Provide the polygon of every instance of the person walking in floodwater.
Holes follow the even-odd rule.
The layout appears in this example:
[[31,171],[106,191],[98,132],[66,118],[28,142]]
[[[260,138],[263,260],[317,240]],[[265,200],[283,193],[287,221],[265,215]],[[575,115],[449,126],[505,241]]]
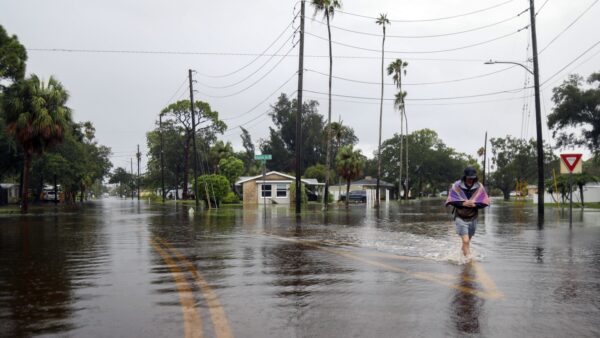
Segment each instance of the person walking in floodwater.
[[465,258],[471,259],[470,242],[475,233],[477,222],[478,210],[486,207],[490,205],[490,200],[483,185],[478,182],[477,173],[473,167],[468,167],[464,169],[464,174],[462,178],[454,183],[450,188],[446,202],[446,206],[451,205],[455,208],[453,212],[457,233],[460,237],[462,242],[462,251]]

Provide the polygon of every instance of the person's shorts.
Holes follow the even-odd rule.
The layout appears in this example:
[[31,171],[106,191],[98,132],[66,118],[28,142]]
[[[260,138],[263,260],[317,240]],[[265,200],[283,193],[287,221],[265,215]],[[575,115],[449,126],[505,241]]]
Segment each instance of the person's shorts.
[[456,217],[455,220],[456,231],[459,236],[468,235],[470,237],[474,236],[476,228],[477,222],[477,218],[474,218],[468,221],[466,221],[459,217]]

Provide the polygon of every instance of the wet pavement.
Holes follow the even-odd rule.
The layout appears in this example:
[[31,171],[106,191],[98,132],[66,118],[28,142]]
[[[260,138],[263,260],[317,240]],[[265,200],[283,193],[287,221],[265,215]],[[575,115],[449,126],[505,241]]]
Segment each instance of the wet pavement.
[[300,223],[289,208],[252,209],[230,208],[190,214],[187,206],[151,204],[128,200],[104,199],[77,209],[48,209],[26,216],[0,215],[0,336],[149,337],[431,337],[453,336],[494,337],[521,336],[548,337],[600,337],[600,210],[574,210],[574,225],[569,228],[566,210],[547,208],[544,226],[539,229],[534,205],[496,203],[481,216],[473,242],[474,262],[465,264],[460,259],[460,243],[442,200],[385,205],[378,211],[359,204],[322,213],[317,206],[304,212]]

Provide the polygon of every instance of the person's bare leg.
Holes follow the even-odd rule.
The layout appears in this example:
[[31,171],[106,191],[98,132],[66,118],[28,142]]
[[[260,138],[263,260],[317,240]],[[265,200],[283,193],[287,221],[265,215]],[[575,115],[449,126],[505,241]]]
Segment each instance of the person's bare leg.
[[469,257],[470,255],[470,237],[467,235],[463,235],[461,236],[462,244],[462,250],[463,254],[465,257]]

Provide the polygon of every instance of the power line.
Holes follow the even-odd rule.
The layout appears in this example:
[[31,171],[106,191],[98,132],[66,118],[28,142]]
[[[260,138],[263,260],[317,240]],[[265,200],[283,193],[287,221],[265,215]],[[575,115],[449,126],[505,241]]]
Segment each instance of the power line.
[[[469,98],[488,96],[509,93],[517,93],[531,87],[526,88],[519,88],[508,90],[477,94],[460,96],[448,97],[422,98],[406,98],[405,101],[427,101],[450,100]],[[380,100],[380,97],[370,97],[356,96],[337,94],[330,94],[333,96],[346,98],[350,98],[368,100]],[[309,90],[304,90],[310,93],[327,95],[327,93]],[[394,101],[396,98],[385,98],[382,100],[390,101]]]
[[546,0],[542,5],[537,11],[535,14],[537,18],[538,13],[539,14],[549,1],[550,0]]
[[[471,15],[487,11],[496,8],[500,7],[509,3],[513,2],[515,0],[510,0],[485,8],[473,11],[455,15],[451,16],[423,19],[389,19],[390,23],[391,22],[413,23],[418,22],[425,22],[438,21],[452,19]],[[336,11],[347,15],[369,19],[375,20],[378,18],[353,13],[340,10],[336,8]]]
[[220,119],[224,121],[230,120],[233,120],[246,115],[254,110],[269,99],[290,81],[296,77],[297,73],[298,72],[294,72],[291,77],[290,77],[276,89],[271,93],[264,99],[247,111],[238,115],[232,117],[226,118]]
[[[255,58],[245,65],[235,70],[225,74],[217,75],[213,75],[205,74],[197,72],[197,74],[204,77],[213,78],[220,78],[227,77],[234,74],[239,72],[244,69],[248,67],[258,60],[262,56],[264,56],[269,49],[276,43],[293,24],[297,16],[296,14],[291,22],[287,25],[283,31],[277,36],[275,40],[264,49],[261,53],[257,54]],[[293,36],[297,30],[294,30]]]
[[591,46],[563,67],[551,76],[545,79],[540,85],[540,87],[541,87],[568,67],[582,57],[595,47],[600,44],[600,40],[596,42]]
[[[469,77],[447,80],[440,81],[408,83],[403,83],[403,85],[409,86],[432,85],[439,84],[452,83],[470,80],[486,77],[495,74],[503,72],[512,69],[518,66],[514,65],[499,70],[487,73]],[[359,80],[342,77],[336,76],[332,76],[332,78],[339,79],[345,81],[374,85],[381,85],[381,82],[375,82]],[[305,69],[305,71],[315,73],[324,76],[330,76],[328,74],[318,71],[311,69]],[[385,85],[392,86],[397,86],[393,83],[385,83]]]
[[[515,19],[519,17],[524,13],[525,13],[529,10],[528,8],[515,15],[510,17],[506,19],[498,21],[494,23],[465,30],[448,33],[425,35],[390,35],[386,34],[386,38],[402,38],[406,39],[425,38],[433,38],[449,36],[462,34],[476,31],[495,26]],[[356,34],[366,35],[369,36],[382,37],[382,34],[365,32],[363,31],[358,31],[340,27],[334,25],[330,25],[330,27],[339,30]],[[322,25],[327,25],[323,22],[313,18],[312,21],[318,23]]]
[[[439,50],[421,51],[394,51],[386,50],[385,53],[402,54],[427,54],[448,52],[460,50],[474,47],[486,44],[517,34],[527,28],[529,27],[525,25],[525,27],[510,33],[494,38],[480,42],[468,45],[458,47]],[[340,42],[331,40],[334,45],[335,44],[350,48],[367,51],[375,52],[379,53],[382,51],[379,49],[373,49],[361,47]],[[306,34],[325,41],[329,41],[328,39],[309,32],[304,32]]]
[[[464,105],[490,103],[509,101],[520,100],[526,98],[532,98],[533,95],[525,96],[521,96],[509,98],[487,100],[456,102],[432,103],[412,103],[411,106],[443,106]],[[339,102],[344,102],[356,104],[360,104],[379,105],[379,102],[360,101],[352,100],[336,99],[332,99],[332,101]],[[307,96],[308,99],[320,99],[317,97],[313,97]]]
[[541,54],[555,41],[564,33],[568,30],[584,15],[595,5],[600,1],[600,0],[596,0],[592,3],[577,17],[567,26],[560,32],[547,44],[541,50],[538,54]]
[[[264,54],[240,52],[204,52],[182,51],[139,50],[112,50],[90,49],[46,48],[27,48],[27,52],[47,52],[70,53],[103,54],[131,54],[154,55],[188,55],[211,56],[259,56],[264,57],[277,56],[281,56],[297,58],[298,54]],[[482,63],[489,60],[485,59],[449,58],[414,58],[407,59],[407,61],[432,61],[455,62],[463,62]],[[337,55],[336,55],[331,56],[336,59],[381,60],[380,56]],[[329,58],[329,55],[324,54],[322,55],[304,55],[305,58]],[[386,57],[385,60],[394,60],[396,57]]]
[[[203,86],[208,88],[223,89],[233,87],[245,81],[257,73],[265,67],[286,45],[292,38],[294,34],[293,34],[289,36],[289,37],[274,54],[267,59],[263,64],[254,71],[242,79],[234,83],[226,85],[216,86],[209,85],[202,83],[198,83]],[[282,56],[285,57],[286,55]]]
[[[257,80],[246,87],[233,93],[224,95],[212,95],[208,94],[198,91],[200,94],[208,97],[215,98],[225,98],[234,96],[239,94],[251,88],[261,81],[280,65],[283,60],[285,60],[285,56],[284,56],[280,58],[280,59],[273,67]],[[296,46],[292,46],[286,55],[290,53],[294,48]]]

